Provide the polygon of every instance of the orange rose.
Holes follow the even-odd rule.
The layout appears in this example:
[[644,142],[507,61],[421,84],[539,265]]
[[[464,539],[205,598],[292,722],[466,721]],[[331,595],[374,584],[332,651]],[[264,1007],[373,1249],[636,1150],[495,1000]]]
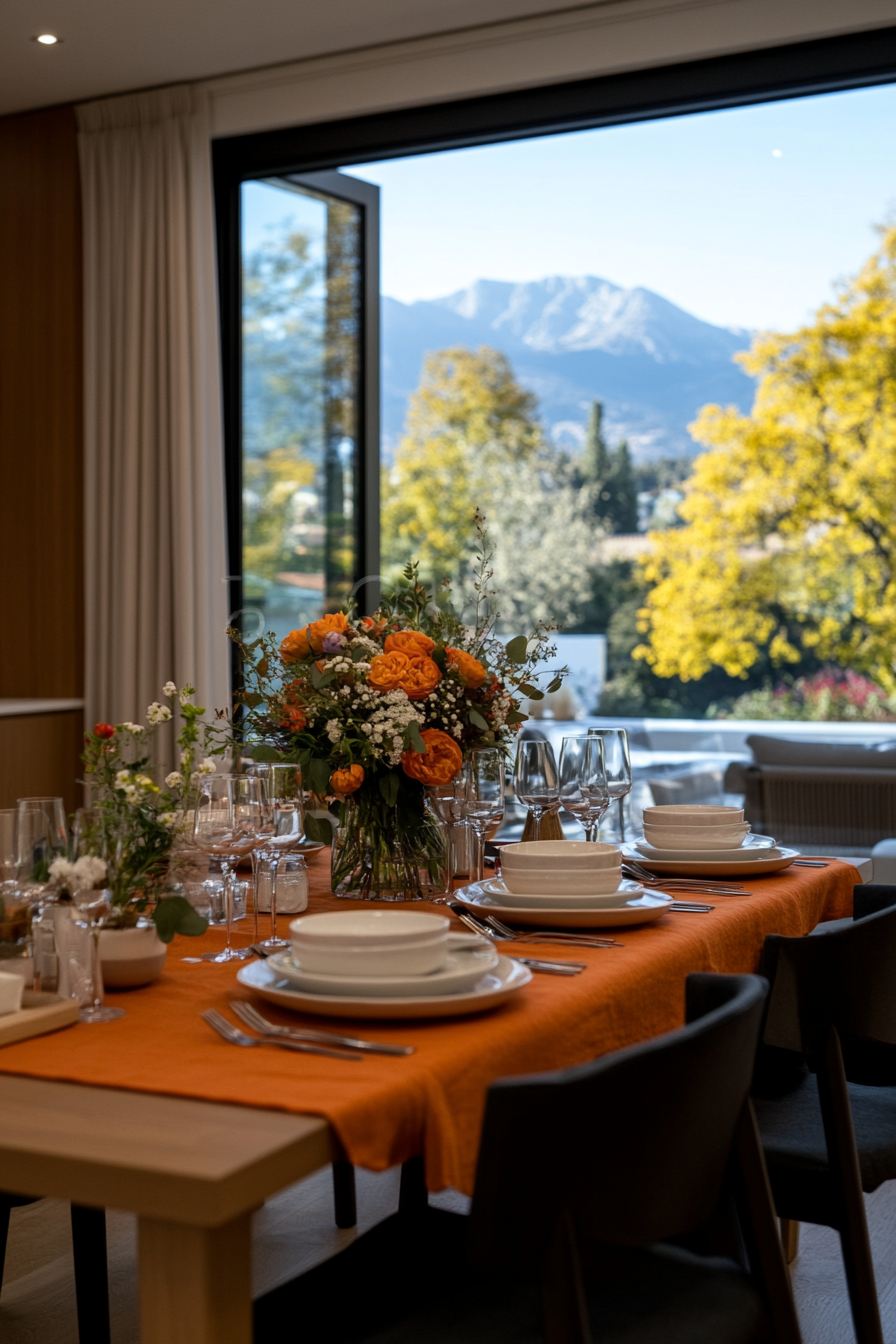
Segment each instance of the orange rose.
[[282,726],[288,728],[291,732],[296,733],[301,732],[307,725],[307,718],[303,709],[297,706],[295,707],[290,707],[281,721]]
[[386,627],[388,621],[384,618],[377,621],[374,617],[363,617],[361,623],[367,632],[374,635],[379,635]]
[[372,688],[382,693],[398,689],[404,690],[410,700],[425,699],[441,681],[441,672],[433,660],[427,657],[409,655],[398,651],[375,656],[371,661],[368,681]]
[[436,646],[433,640],[420,631],[410,631],[400,631],[388,635],[383,646],[386,653],[398,651],[403,652],[411,656],[420,656],[429,657]]
[[280,657],[282,662],[287,664],[307,658],[311,652],[308,636],[309,626],[301,629],[291,631],[280,644]]
[[346,768],[336,770],[331,774],[330,784],[333,792],[344,796],[355,792],[363,782],[365,775],[364,769],[359,765],[353,764]]
[[111,724],[101,722],[95,725],[94,730],[94,734],[99,737],[107,740],[115,735],[115,729]]
[[401,758],[402,768],[407,775],[429,787],[447,784],[461,768],[463,763],[462,751],[456,741],[446,733],[436,729],[424,729],[421,734],[427,750],[422,754],[410,750],[403,752]]
[[446,658],[448,663],[456,669],[465,687],[469,689],[475,689],[482,685],[487,676],[486,668],[476,659],[464,651],[450,647],[446,647]]
[[325,615],[320,619],[308,626],[308,637],[311,647],[315,653],[323,653],[323,645],[325,637],[331,633],[344,634],[350,629],[348,619],[343,612]]

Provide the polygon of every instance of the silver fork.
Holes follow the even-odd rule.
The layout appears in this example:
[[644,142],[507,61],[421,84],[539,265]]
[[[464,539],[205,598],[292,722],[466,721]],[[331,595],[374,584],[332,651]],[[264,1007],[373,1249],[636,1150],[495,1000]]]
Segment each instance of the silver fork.
[[690,879],[679,877],[667,877],[650,872],[634,862],[627,860],[622,863],[622,870],[625,875],[646,885],[692,891],[708,894],[746,896],[752,894],[742,886],[704,878]]
[[233,1001],[229,1004],[233,1012],[249,1027],[265,1035],[280,1037],[295,1041],[308,1041],[334,1045],[367,1052],[403,1056],[414,1053],[415,1047],[378,1043],[365,1040],[312,1029],[301,1028],[295,1029],[279,1026],[268,1021],[251,1004],[240,1001]]
[[263,1039],[251,1036],[234,1027],[217,1010],[208,1010],[200,1014],[203,1020],[228,1042],[234,1045],[247,1047],[262,1046],[270,1046],[299,1052],[326,1056],[342,1060],[359,1061],[363,1059],[363,1055],[316,1045],[282,1040]]
[[[521,934],[511,929],[493,916],[480,918],[458,903],[452,903],[451,908],[460,920],[472,931],[498,942],[512,941],[536,943],[552,943],[562,946],[606,947],[623,945],[612,940],[586,936],[566,935],[560,932]],[[569,965],[574,963],[556,963]]]

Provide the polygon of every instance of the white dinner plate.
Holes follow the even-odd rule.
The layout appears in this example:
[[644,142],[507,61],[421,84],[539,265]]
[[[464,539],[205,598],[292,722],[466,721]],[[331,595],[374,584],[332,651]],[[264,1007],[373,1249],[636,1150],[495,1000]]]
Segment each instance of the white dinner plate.
[[623,846],[623,854],[649,871],[666,876],[682,875],[697,877],[755,876],[776,872],[789,867],[800,854],[799,850],[777,847],[752,860],[741,857],[736,860],[701,859],[673,860],[646,857],[635,844],[627,844]]
[[441,1018],[471,1014],[493,1008],[503,1003],[530,982],[532,974],[528,967],[500,954],[492,971],[486,972],[474,988],[465,992],[388,998],[346,995],[316,994],[297,989],[273,970],[268,961],[254,961],[241,967],[237,974],[238,981],[264,999],[293,1011],[330,1017],[366,1019]]
[[615,908],[637,896],[643,889],[642,884],[623,878],[615,892],[609,894],[589,895],[566,894],[559,890],[534,895],[511,893],[503,879],[497,878],[482,882],[483,890],[506,906],[516,908],[552,908],[557,907],[569,910],[592,910]]
[[662,892],[647,891],[617,907],[585,910],[579,909],[558,909],[556,903],[538,908],[508,906],[485,890],[483,885],[475,883],[454,892],[454,899],[475,912],[492,914],[513,924],[561,928],[600,928],[647,923],[659,918],[668,910],[674,898]]
[[464,992],[473,989],[479,980],[497,964],[498,955],[492,942],[473,934],[453,934],[450,941],[452,946],[442,967],[430,973],[404,976],[394,975],[377,976],[350,974],[333,975],[303,970],[290,952],[269,956],[268,963],[272,969],[297,989],[313,993],[344,996],[348,994],[365,997],[401,997]]
[[771,836],[756,836],[748,837],[743,846],[712,849],[675,849],[655,846],[644,840],[635,841],[638,850],[644,858],[684,861],[695,860],[699,862],[754,862],[763,858],[775,857],[781,853]]

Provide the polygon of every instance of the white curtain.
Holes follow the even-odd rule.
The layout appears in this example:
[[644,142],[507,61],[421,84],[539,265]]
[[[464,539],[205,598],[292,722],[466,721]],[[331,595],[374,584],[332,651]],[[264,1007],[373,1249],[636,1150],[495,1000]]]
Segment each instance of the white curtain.
[[90,103],[78,108],[84,222],[85,402],[86,722],[144,722],[147,704],[160,699],[165,681],[195,684],[198,703],[221,709],[229,700],[225,516],[218,319],[209,127],[204,93],[184,86]]

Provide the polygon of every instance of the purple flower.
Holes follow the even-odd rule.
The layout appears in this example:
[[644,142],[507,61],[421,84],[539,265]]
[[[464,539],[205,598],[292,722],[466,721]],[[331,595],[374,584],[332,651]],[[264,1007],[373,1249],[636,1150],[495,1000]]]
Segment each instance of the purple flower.
[[322,648],[323,652],[331,654],[336,652],[343,647],[345,641],[343,635],[335,631],[331,631],[323,638]]

